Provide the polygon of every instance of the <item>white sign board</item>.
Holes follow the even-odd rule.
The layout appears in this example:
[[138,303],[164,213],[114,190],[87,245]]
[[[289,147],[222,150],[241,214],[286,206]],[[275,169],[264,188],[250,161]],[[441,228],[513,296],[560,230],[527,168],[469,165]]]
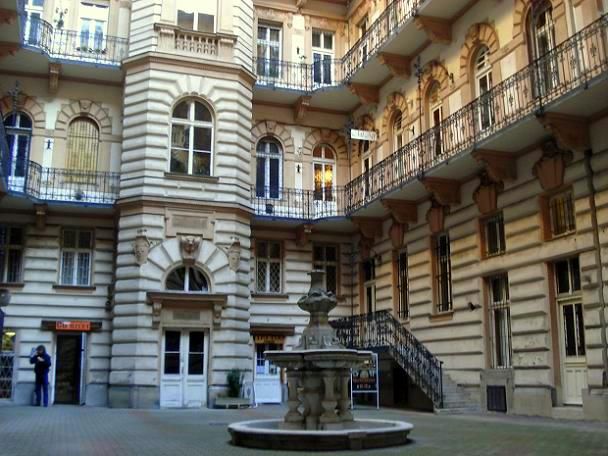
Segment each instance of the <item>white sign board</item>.
[[351,130],[351,138],[357,140],[372,141],[376,141],[377,139],[377,134],[375,131],[359,130]]

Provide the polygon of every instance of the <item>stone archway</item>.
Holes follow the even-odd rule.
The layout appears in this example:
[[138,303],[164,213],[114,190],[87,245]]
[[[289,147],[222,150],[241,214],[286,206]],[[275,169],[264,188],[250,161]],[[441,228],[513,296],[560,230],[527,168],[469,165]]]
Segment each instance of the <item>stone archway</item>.
[[380,143],[383,143],[387,141],[389,137],[389,133],[392,128],[392,121],[397,111],[401,112],[404,119],[408,116],[408,107],[406,97],[401,93],[395,92],[387,97],[387,102],[383,112]]
[[275,137],[281,144],[283,148],[283,153],[285,157],[293,157],[295,153],[295,148],[292,136],[285,126],[273,121],[265,120],[257,123],[252,129],[252,150],[255,155],[256,146],[259,140],[267,136]]
[[[44,130],[46,127],[46,115],[43,104],[35,98],[23,94],[17,101],[16,107],[18,111],[22,111],[29,115],[32,120],[34,130]],[[0,99],[0,112],[5,116],[13,110],[13,98],[6,96]]]
[[313,129],[306,137],[303,143],[303,155],[312,155],[312,152],[315,147],[320,144],[327,144],[333,147],[337,154],[338,160],[348,160],[348,153],[346,144],[343,137],[337,131],[328,129]]
[[[531,8],[532,4],[535,0],[515,0],[515,4],[513,12],[513,38],[515,38],[522,34],[523,34],[525,40],[526,34],[526,24],[527,18]],[[560,0],[547,0],[551,5],[555,9]]]
[[448,87],[449,74],[445,66],[438,61],[434,60],[425,65],[424,70],[424,74],[421,81],[421,88],[423,96],[423,99],[426,99],[427,93],[432,84],[436,81],[440,86],[440,90],[443,91]]
[[108,136],[112,134],[112,122],[107,109],[103,107],[98,103],[88,100],[81,100],[62,105],[61,110],[58,114],[55,126],[56,137],[61,137],[65,138],[67,135],[67,130],[70,123],[74,118],[81,116],[89,117],[97,123],[99,127],[101,136]]

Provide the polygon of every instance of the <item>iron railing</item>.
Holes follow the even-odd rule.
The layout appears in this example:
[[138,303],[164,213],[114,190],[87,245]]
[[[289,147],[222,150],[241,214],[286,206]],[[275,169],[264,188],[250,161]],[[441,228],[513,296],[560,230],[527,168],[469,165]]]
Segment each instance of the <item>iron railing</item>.
[[9,190],[14,193],[24,194],[37,200],[112,205],[118,197],[119,189],[119,173],[94,171],[85,171],[57,168],[46,168],[35,162],[28,161],[26,169],[22,176],[8,175]]
[[608,14],[596,21],[523,69],[499,83],[488,92],[445,119],[436,127],[430,129],[372,167],[370,171],[354,179],[345,186],[347,206],[345,211],[349,214],[385,194],[395,190],[416,179],[430,169],[464,151],[473,147],[529,115],[542,114],[544,107],[577,88],[587,86],[591,80],[608,70],[608,58],[606,36],[608,25]]
[[3,185],[2,190],[5,191],[8,186],[8,176],[10,172],[10,153],[7,140],[6,132],[4,123],[0,117],[0,177]]
[[345,215],[344,189],[340,187],[332,187],[315,190],[292,189],[280,187],[266,187],[254,186],[251,191],[253,210],[256,215],[301,220],[312,220],[343,216]]
[[257,85],[308,92],[329,87],[342,85],[350,80],[353,76],[371,57],[375,55],[391,36],[395,34],[406,22],[415,17],[419,7],[425,0],[393,0],[376,20],[369,27],[365,33],[350,49],[342,58],[329,61],[319,61],[311,63],[298,63],[259,57],[254,57],[253,63],[254,71],[258,75]]
[[38,18],[23,16],[22,41],[24,46],[37,49],[45,53],[51,58],[84,62],[100,65],[119,66],[127,54],[128,42],[126,38],[121,38],[104,34],[82,32],[54,28],[50,23]]
[[373,350],[386,350],[408,375],[411,379],[432,401],[436,407],[441,408],[443,404],[442,362],[435,356],[396,318],[388,310],[384,310],[368,314],[358,315],[333,320],[331,323],[335,330],[340,343],[349,348]]

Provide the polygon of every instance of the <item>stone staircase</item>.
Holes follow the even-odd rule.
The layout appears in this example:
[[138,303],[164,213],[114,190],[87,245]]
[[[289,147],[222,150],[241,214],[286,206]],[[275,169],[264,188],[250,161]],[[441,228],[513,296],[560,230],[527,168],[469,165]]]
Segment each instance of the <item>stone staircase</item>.
[[406,373],[409,377],[427,396],[433,402],[434,410],[438,413],[453,414],[480,413],[480,406],[478,401],[471,397],[467,391],[455,383],[442,369],[442,362],[435,356],[406,328],[388,311],[379,311],[374,313],[359,315],[338,319],[331,322],[336,331],[339,341],[345,346],[351,348],[387,352]]
[[476,414],[481,413],[481,408],[478,400],[474,400],[466,390],[466,389],[460,386],[449,377],[449,375],[444,372],[442,373],[443,387],[443,403],[441,408],[435,407],[435,413],[440,414],[452,415],[461,414]]

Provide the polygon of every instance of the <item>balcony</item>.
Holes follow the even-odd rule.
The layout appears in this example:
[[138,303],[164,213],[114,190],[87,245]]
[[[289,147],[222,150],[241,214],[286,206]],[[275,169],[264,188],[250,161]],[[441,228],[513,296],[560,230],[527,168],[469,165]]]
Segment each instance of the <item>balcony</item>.
[[158,35],[158,49],[169,53],[221,61],[230,62],[233,60],[233,49],[237,40],[237,36],[223,33],[209,33],[192,30],[183,29],[173,24],[157,23],[154,28]]
[[[515,153],[543,139],[548,135],[536,118],[546,113],[555,112],[576,116],[588,117],[606,108],[608,88],[608,15],[605,15],[520,71],[496,85],[491,90],[442,121],[439,126],[428,130],[400,149],[372,167],[370,171],[354,179],[345,186],[343,196],[337,189],[336,200],[344,202],[343,214],[348,216],[358,212],[368,216],[384,215],[384,210],[378,200],[383,197],[417,199],[424,197],[426,193],[419,181],[425,175],[453,178],[458,175],[464,177],[474,174],[481,166],[472,158],[470,152],[478,148]],[[274,216],[294,218],[299,214],[299,200],[287,200]],[[255,214],[264,215],[264,203],[252,192]],[[317,214],[308,212],[304,220],[314,220]],[[294,208],[284,208],[285,204],[295,204]]]
[[84,171],[56,168],[44,168],[36,162],[28,161],[24,163],[16,162],[7,166],[12,171],[7,178],[9,193],[19,196],[23,195],[37,201],[67,203],[76,203],[88,205],[113,205],[118,196],[119,190],[119,174],[112,172]]
[[344,188],[340,187],[325,188],[320,190],[293,189],[278,187],[253,187],[251,193],[253,209],[255,214],[262,217],[309,221],[346,216],[345,210],[346,204],[344,198]]
[[61,29],[56,29],[49,23],[41,19],[27,17],[23,16],[22,31],[22,43],[24,48],[40,51],[49,58],[64,63],[75,62],[97,66],[120,67],[122,60],[127,57],[128,43],[127,39],[101,34],[93,34]]

